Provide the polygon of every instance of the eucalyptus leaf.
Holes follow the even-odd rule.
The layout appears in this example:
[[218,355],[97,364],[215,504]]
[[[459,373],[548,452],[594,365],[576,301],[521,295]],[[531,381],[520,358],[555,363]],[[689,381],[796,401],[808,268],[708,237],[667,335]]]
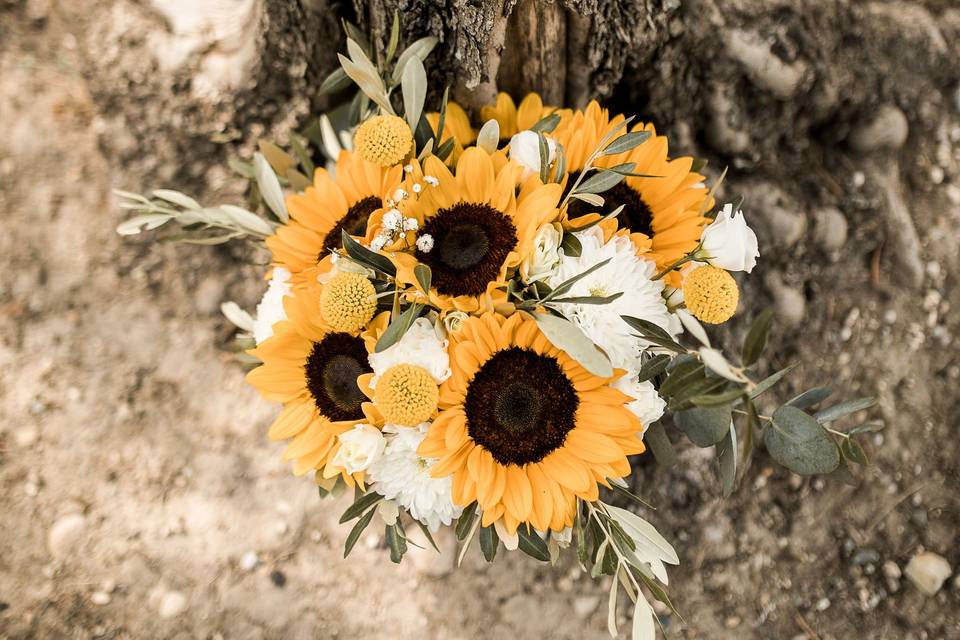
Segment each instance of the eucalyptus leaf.
[[840,452],[834,440],[815,418],[795,407],[782,405],[772,416],[772,424],[764,432],[764,443],[772,458],[792,471],[801,475],[825,474],[834,471],[840,463]]
[[706,447],[716,445],[727,435],[733,412],[729,406],[720,406],[718,407],[695,407],[674,413],[674,421],[678,428],[692,441],[699,447]]
[[844,457],[862,466],[869,466],[869,460],[861,444],[856,440],[852,438],[843,438],[840,447]]
[[254,166],[257,185],[263,200],[280,221],[284,223],[289,222],[289,216],[285,205],[284,196],[278,178],[262,153],[255,153],[254,158]]
[[734,388],[721,391],[717,393],[703,394],[692,395],[689,400],[692,404],[702,407],[710,407],[730,404],[741,398],[744,392],[741,388]]
[[613,368],[608,357],[596,347],[592,341],[584,335],[582,331],[568,320],[544,313],[532,313],[539,328],[552,344],[566,353],[591,373],[599,377],[606,378],[613,375]]

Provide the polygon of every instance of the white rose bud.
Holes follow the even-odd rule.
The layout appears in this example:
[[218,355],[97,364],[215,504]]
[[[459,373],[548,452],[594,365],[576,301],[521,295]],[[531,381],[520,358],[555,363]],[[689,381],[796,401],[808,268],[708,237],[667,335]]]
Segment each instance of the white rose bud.
[[704,229],[701,240],[702,246],[698,253],[698,258],[714,266],[730,271],[743,271],[750,273],[755,266],[759,253],[756,235],[746,222],[742,211],[734,212],[731,204],[726,204],[715,220]]
[[442,325],[446,335],[454,334],[459,332],[465,322],[469,319],[469,315],[461,311],[451,311],[445,315],[442,321]]
[[[510,140],[510,159],[516,162],[524,168],[523,179],[531,175],[540,173],[541,167],[541,162],[539,144],[539,137],[536,131],[526,130],[515,134]],[[548,164],[554,161],[556,154],[556,142],[550,138],[546,137],[548,149]]]
[[560,258],[559,249],[562,236],[560,225],[547,223],[540,227],[535,236],[533,249],[521,262],[519,269],[522,281],[527,284],[540,280],[552,273]]
[[351,430],[343,433],[338,436],[340,446],[338,452],[331,461],[331,465],[343,469],[350,474],[366,470],[369,466],[380,458],[385,448],[385,440],[380,430],[368,424],[358,424]]

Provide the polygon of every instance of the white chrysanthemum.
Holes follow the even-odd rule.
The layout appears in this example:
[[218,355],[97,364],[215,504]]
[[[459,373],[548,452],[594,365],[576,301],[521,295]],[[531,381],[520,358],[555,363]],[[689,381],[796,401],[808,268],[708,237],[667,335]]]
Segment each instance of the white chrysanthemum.
[[367,476],[372,490],[396,502],[407,510],[410,515],[434,532],[438,530],[441,524],[448,525],[461,514],[462,508],[452,502],[452,477],[435,478],[431,476],[430,469],[438,460],[419,457],[416,450],[426,434],[428,425],[425,423],[413,428],[386,425],[383,430],[388,436],[388,442],[382,456],[367,469]]
[[604,244],[602,229],[597,226],[577,234],[582,247],[580,256],[563,256],[555,271],[547,281],[553,288],[605,260],[610,259],[607,264],[577,281],[563,297],[601,297],[623,293],[620,297],[608,304],[562,304],[559,309],[566,317],[580,327],[589,338],[607,353],[615,367],[635,372],[639,365],[639,355],[648,343],[635,336],[635,331],[622,320],[621,316],[630,316],[647,320],[669,331],[675,329],[662,296],[663,282],[650,280],[657,273],[654,262],[637,256],[632,242],[625,236],[615,236]]
[[290,293],[291,287],[288,281],[291,275],[287,270],[280,267],[275,267],[268,288],[256,309],[256,317],[253,324],[253,332],[256,344],[259,345],[273,335],[273,324],[286,319],[286,313],[283,306],[283,298]]
[[635,399],[625,406],[638,417],[643,427],[641,434],[645,432],[650,425],[661,418],[666,407],[666,402],[661,398],[653,384],[649,381],[639,382],[634,375],[627,375],[614,382],[611,386]]
[[371,388],[375,388],[378,378],[393,366],[403,364],[415,365],[427,371],[438,385],[445,381],[451,374],[446,341],[439,338],[431,322],[425,318],[418,318],[397,343],[379,353],[369,354],[369,363],[375,375],[370,383]]

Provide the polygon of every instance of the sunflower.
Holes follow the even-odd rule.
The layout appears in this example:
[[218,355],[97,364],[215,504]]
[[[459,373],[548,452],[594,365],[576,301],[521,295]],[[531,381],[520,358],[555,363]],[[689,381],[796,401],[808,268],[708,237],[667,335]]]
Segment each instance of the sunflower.
[[607,479],[627,476],[631,470],[627,456],[645,451],[638,434],[643,427],[626,405],[634,399],[609,385],[624,373],[618,369],[612,378],[596,377],[546,339],[534,321],[518,313],[506,318],[496,313],[471,317],[450,340],[452,376],[440,386],[439,412],[417,452],[422,456],[441,459],[430,471],[436,478],[452,475],[454,503],[465,506],[476,500],[482,510],[484,527],[501,520],[511,536],[522,522],[537,529],[558,531],[572,525],[576,497],[591,501],[598,499],[598,484],[608,485]]
[[423,167],[425,174],[434,178],[432,186],[425,186],[417,199],[405,213],[419,220],[419,238],[429,237],[432,243],[427,251],[419,241],[413,253],[397,253],[392,256],[397,268],[397,279],[401,284],[420,287],[413,269],[419,261],[432,269],[432,288],[428,293],[431,304],[443,311],[456,310],[471,312],[491,309],[505,299],[507,272],[517,266],[533,249],[535,235],[541,225],[558,219],[557,205],[561,192],[560,185],[528,180],[516,191],[520,167],[512,163],[501,164],[484,150],[474,147],[465,150],[457,163],[455,175],[436,157],[427,158]]
[[[602,213],[584,201],[572,200],[564,214],[568,226],[575,228],[596,220],[599,216],[624,204],[624,208],[618,217],[618,225],[628,230],[637,248],[662,269],[676,261],[695,247],[708,220],[701,214],[713,205],[708,192],[703,186],[704,176],[692,171],[693,158],[689,157],[669,159],[667,137],[657,135],[653,124],[638,124],[631,130],[650,132],[650,138],[627,153],[600,157],[595,164],[600,167],[609,167],[628,162],[636,164],[633,172],[657,177],[629,177],[601,195],[605,200]],[[596,149],[602,138],[625,119],[620,115],[612,117],[593,100],[587,108],[559,126],[555,137],[564,148],[568,173],[565,179],[565,188],[571,187],[579,176],[589,155]]]
[[337,162],[335,175],[322,168],[316,169],[313,185],[300,194],[287,196],[286,204],[291,217],[290,222],[278,228],[274,235],[266,239],[266,244],[272,253],[274,265],[286,268],[291,274],[290,282],[295,286],[315,282],[318,275],[331,269],[330,253],[341,247],[341,233],[343,229],[353,236],[366,239],[369,219],[383,216],[384,204],[400,184],[402,176],[402,166],[381,167],[364,160],[356,154],[342,150]]
[[560,110],[555,107],[544,106],[541,97],[535,93],[530,93],[523,99],[518,107],[509,94],[500,91],[494,105],[481,107],[481,117],[484,122],[493,119],[498,122],[500,131],[500,138],[502,142],[508,142],[512,136],[521,131],[528,130],[542,118],[555,112],[564,115],[570,114],[569,109]]
[[[295,319],[274,324],[274,335],[249,352],[264,363],[249,373],[246,378],[266,399],[282,403],[284,408],[267,433],[272,440],[292,439],[283,455],[285,461],[294,460],[294,474],[300,475],[317,470],[319,479],[325,466],[335,457],[338,447],[337,435],[353,429],[358,423],[374,422],[365,412],[366,397],[357,384],[358,377],[371,371],[363,339],[356,334],[326,330],[294,314]],[[364,478],[362,474],[349,475],[343,472],[342,476],[349,485]]]

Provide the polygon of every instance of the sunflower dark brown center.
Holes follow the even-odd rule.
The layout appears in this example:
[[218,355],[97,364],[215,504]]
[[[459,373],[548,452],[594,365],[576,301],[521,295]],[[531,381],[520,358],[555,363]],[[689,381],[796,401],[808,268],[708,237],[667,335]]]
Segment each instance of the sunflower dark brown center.
[[[622,181],[612,188],[600,194],[605,200],[601,213],[607,214],[623,204],[624,208],[618,216],[620,226],[629,228],[633,232],[639,232],[651,237],[653,236],[652,223],[652,211],[637,190]],[[568,216],[571,220],[596,211],[596,207],[580,200],[572,199],[568,207]],[[570,187],[575,183],[581,172],[571,172],[567,179],[567,183]]]
[[326,335],[321,341],[314,344],[305,366],[307,386],[319,411],[333,421],[356,420],[364,417],[360,406],[366,398],[357,383],[357,377],[372,370],[368,365],[367,354],[362,338],[338,332]]
[[448,208],[442,209],[425,223],[419,233],[433,236],[434,245],[429,254],[417,249],[416,258],[431,268],[433,285],[441,294],[453,296],[467,295],[476,296],[485,292],[489,282],[496,280],[507,256],[518,244],[516,229],[509,216],[488,205],[462,202]]
[[380,198],[373,196],[368,196],[351,205],[347,212],[334,226],[326,236],[323,243],[323,251],[318,257],[318,261],[331,252],[342,247],[342,230],[353,236],[362,236],[366,234],[367,224],[370,214],[382,206]]
[[564,444],[567,433],[575,427],[575,417],[579,402],[575,389],[556,359],[517,347],[496,352],[478,371],[471,382],[465,400],[465,409],[468,433],[475,442],[487,449],[498,463],[521,465],[539,461]]

